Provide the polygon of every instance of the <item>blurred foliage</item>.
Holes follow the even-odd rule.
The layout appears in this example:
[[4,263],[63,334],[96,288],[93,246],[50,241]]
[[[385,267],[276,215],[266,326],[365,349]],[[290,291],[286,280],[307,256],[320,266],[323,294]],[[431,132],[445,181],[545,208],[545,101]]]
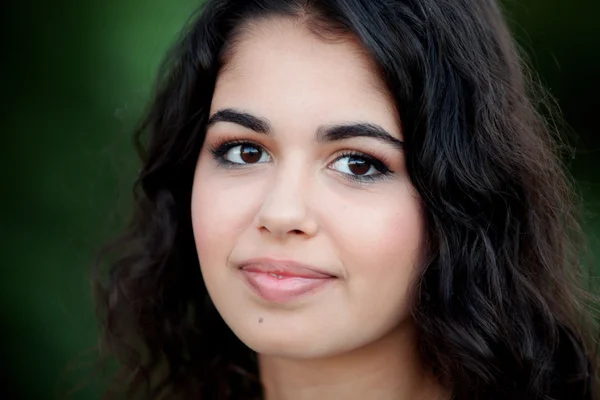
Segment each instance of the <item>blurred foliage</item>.
[[[0,399],[49,399],[55,397],[57,390],[83,382],[93,360],[97,329],[90,292],[89,270],[99,246],[123,225],[137,162],[130,140],[130,133],[148,98],[158,66],[166,50],[198,4],[195,0],[126,0],[51,1],[34,0],[30,2],[3,2],[1,11],[3,50],[0,72],[3,97],[1,129],[3,143],[0,164],[4,186],[0,211],[0,241],[4,260],[0,285]],[[508,0],[504,2],[511,24],[530,63],[551,95],[557,99],[568,123],[577,136],[577,156],[571,166],[587,205],[585,223],[595,248],[600,249],[593,233],[600,232],[600,138],[596,133],[596,116],[599,105],[600,26],[596,24],[600,3],[589,0]],[[74,394],[75,399],[99,398],[98,388],[92,385]]]

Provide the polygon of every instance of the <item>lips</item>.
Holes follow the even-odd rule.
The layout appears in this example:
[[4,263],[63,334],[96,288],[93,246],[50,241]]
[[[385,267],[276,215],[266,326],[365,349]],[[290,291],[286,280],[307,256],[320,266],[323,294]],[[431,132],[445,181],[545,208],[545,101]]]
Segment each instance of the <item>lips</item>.
[[249,285],[257,295],[268,302],[283,303],[292,301],[318,291],[337,279],[337,277],[327,272],[311,266],[291,261],[283,261],[268,259],[257,259],[247,261],[241,264],[240,270]]

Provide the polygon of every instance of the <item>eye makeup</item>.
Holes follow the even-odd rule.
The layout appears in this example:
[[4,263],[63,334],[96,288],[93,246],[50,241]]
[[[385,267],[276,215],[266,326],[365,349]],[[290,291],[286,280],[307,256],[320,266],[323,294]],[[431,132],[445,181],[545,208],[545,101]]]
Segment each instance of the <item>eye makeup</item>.
[[[390,168],[384,157],[370,155],[360,151],[352,150],[343,150],[338,152],[334,160],[328,163],[327,168],[352,181],[364,183],[373,182],[385,179],[394,173]],[[272,161],[271,155],[265,150],[263,146],[251,140],[234,138],[225,138],[210,146],[209,151],[220,166],[228,168],[249,168],[255,164],[261,164]],[[235,157],[239,161],[232,161],[230,152],[237,147],[241,147],[239,151],[233,153]],[[266,153],[268,157],[267,161],[260,161]],[[245,161],[243,155],[250,154]],[[345,159],[349,160],[345,163],[340,162]],[[259,160],[255,157],[260,154]]]

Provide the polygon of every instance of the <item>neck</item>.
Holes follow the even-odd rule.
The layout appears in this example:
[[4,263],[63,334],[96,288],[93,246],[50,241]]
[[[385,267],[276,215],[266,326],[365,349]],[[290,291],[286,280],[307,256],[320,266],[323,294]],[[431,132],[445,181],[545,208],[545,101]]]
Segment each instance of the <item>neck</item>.
[[265,400],[347,399],[348,400],[368,398],[386,400],[437,400],[443,398],[443,391],[438,383],[422,364],[415,340],[414,330],[401,327],[374,343],[347,353],[327,358],[298,360],[260,354],[259,361],[261,380],[266,392]]

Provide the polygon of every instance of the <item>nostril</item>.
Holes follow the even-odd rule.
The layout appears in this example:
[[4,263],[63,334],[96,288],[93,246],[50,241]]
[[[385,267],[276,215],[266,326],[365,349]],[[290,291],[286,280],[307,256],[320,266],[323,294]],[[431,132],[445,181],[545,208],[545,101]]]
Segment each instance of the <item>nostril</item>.
[[289,232],[292,234],[294,234],[299,235],[304,233],[301,230],[295,229]]

